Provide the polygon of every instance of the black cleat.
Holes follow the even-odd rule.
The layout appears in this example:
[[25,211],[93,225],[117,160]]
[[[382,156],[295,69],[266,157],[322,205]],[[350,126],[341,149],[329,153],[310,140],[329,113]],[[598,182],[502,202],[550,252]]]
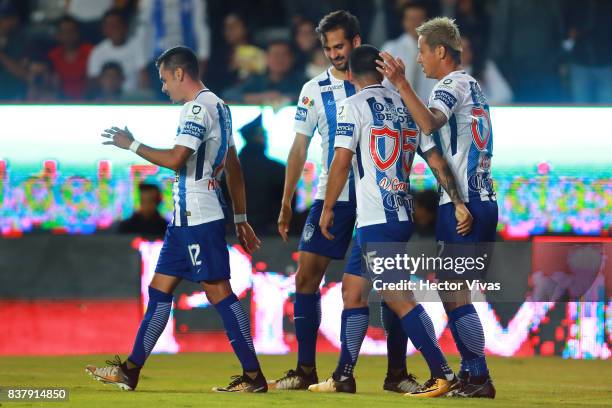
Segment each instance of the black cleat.
[[416,381],[416,377],[413,375],[405,372],[398,376],[392,376],[388,373],[384,380],[383,389],[387,391],[395,392],[404,394],[414,392],[422,386]]
[[308,390],[312,392],[327,393],[333,392],[352,393],[356,393],[356,385],[354,377],[348,377],[343,380],[337,379],[335,379],[333,375],[326,380],[322,382],[317,384],[313,384],[308,387]]
[[212,391],[219,392],[235,392],[258,393],[263,393],[267,392],[268,388],[267,382],[262,372],[260,371],[255,379],[251,379],[247,374],[232,376],[232,380],[227,387],[213,387]]
[[270,382],[269,385],[279,390],[307,390],[310,385],[319,383],[315,367],[314,367],[308,375],[300,368],[296,370],[290,370],[286,372],[284,376],[276,380]]
[[447,395],[451,397],[468,398],[487,398],[494,399],[496,395],[496,390],[490,377],[484,383],[480,384],[475,384],[471,382],[467,381],[461,381],[460,386],[455,389],[450,391]]

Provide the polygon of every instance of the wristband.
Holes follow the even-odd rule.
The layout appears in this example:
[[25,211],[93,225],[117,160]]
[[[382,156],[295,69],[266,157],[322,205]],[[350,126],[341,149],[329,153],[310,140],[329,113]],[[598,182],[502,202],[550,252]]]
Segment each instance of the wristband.
[[246,222],[247,220],[247,215],[245,214],[234,214],[234,222],[235,224],[240,223]]
[[132,152],[137,153],[137,150],[141,143],[135,140],[130,144],[129,148]]

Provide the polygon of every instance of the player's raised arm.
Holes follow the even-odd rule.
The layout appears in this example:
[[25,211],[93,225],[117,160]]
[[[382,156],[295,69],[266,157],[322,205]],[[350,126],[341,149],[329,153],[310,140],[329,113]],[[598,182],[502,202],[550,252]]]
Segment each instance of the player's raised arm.
[[109,140],[103,142],[104,145],[113,145],[123,149],[132,151],[151,163],[176,171],[183,167],[185,163],[194,151],[188,147],[176,144],[172,149],[156,149],[136,141],[131,133],[127,128],[121,129],[117,127],[112,127],[103,131],[101,136]]
[[377,61],[378,66],[377,70],[383,74],[398,90],[403,100],[418,126],[424,134],[429,135],[443,126],[448,120],[446,116],[440,111],[436,109],[430,109],[422,102],[404,75],[405,70],[405,66],[403,62],[400,58],[394,58],[390,53],[382,51],[380,55],[382,59]]
[[278,220],[278,231],[285,242],[287,242],[290,222],[292,217],[292,211],[291,204],[299,181],[302,175],[307,156],[307,152],[310,144],[311,138],[300,133],[296,133],[293,143],[288,156],[286,168],[283,194],[280,213]]
[[260,248],[261,242],[249,224],[246,219],[246,198],[243,174],[241,165],[234,145],[229,147],[225,164],[225,172],[227,185],[233,206],[234,216],[237,237],[243,248],[250,254]]
[[457,222],[457,232],[462,235],[467,235],[470,231],[472,226],[473,218],[460,195],[455,178],[447,162],[440,153],[436,147],[433,147],[423,153],[423,157],[432,171],[438,182],[447,193],[454,204],[455,208],[455,215]]

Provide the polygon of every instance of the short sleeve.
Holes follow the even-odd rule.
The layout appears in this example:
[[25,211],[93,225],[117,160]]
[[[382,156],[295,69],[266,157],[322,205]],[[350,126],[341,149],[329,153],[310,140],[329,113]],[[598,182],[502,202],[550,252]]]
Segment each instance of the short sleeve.
[[200,144],[204,141],[206,134],[210,128],[212,121],[207,111],[204,106],[194,101],[185,104],[182,112],[180,128],[176,138],[175,144],[185,146],[195,151],[199,148]]
[[461,97],[463,86],[456,78],[448,78],[448,77],[438,82],[433,89],[429,104],[429,108],[434,108],[443,112],[447,119],[451,117]]
[[428,135],[424,135],[423,133],[419,131],[419,138],[417,152],[422,157],[424,153],[430,150],[435,147],[436,147],[433,137]]
[[294,131],[309,137],[312,137],[317,126],[317,116],[314,96],[315,94],[315,87],[310,83],[306,83],[303,87],[298,100],[294,123]]
[[355,113],[355,107],[350,104],[345,102],[338,106],[337,113],[337,124],[334,144],[334,148],[339,147],[345,148],[355,152],[359,141],[359,134],[355,131],[360,129]]

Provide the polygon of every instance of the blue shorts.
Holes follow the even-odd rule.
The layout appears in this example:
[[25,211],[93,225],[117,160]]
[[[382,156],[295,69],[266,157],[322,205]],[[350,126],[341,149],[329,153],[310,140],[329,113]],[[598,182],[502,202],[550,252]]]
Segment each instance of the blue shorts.
[[492,242],[496,240],[496,233],[498,218],[498,207],[496,201],[470,201],[466,205],[474,219],[470,233],[465,236],[458,234],[456,230],[457,223],[455,217],[455,209],[453,203],[447,203],[438,207],[436,225],[436,240],[449,243]]
[[350,257],[345,268],[345,273],[359,276],[366,277],[367,272],[362,264],[363,256],[363,252],[367,243],[375,243],[392,242],[403,243],[408,242],[413,232],[414,224],[410,221],[403,221],[399,222],[391,222],[382,224],[378,224],[357,228],[355,242],[352,248]]
[[230,280],[229,254],[225,237],[225,219],[218,220],[194,226],[177,226],[169,225],[166,231],[163,244],[155,271],[161,274],[179,277],[193,282],[226,280]]
[[354,203],[350,202],[338,202],[334,208],[334,222],[329,231],[334,237],[333,241],[326,239],[322,234],[319,227],[319,223],[324,201],[316,199],[309,212],[299,245],[297,250],[313,253],[335,259],[344,259],[348,247],[352,238],[356,217],[356,207]]

